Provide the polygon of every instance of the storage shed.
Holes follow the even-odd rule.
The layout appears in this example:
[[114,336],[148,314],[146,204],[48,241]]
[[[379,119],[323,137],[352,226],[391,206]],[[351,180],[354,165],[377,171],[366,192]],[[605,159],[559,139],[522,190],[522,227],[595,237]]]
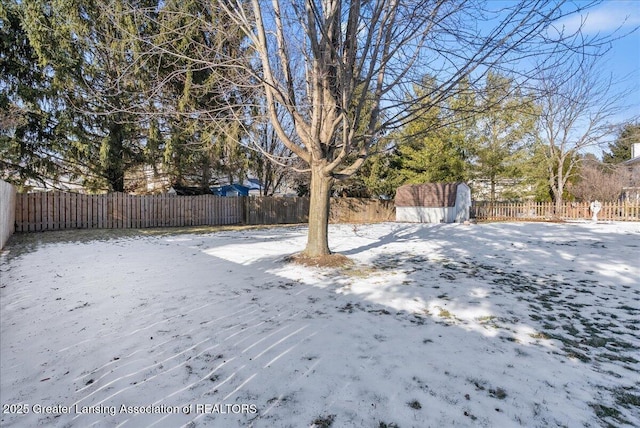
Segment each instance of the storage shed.
[[424,183],[426,184],[405,185],[398,188],[395,195],[396,221],[403,222],[438,223],[445,223],[462,222],[469,220],[471,203],[471,194],[469,186],[464,183]]

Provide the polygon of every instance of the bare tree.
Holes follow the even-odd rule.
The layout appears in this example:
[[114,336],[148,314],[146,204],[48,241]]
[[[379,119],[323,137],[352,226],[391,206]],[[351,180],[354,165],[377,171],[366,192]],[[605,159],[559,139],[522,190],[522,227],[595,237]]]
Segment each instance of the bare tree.
[[[488,70],[511,76],[520,85],[527,83],[531,77],[564,61],[560,52],[602,42],[598,37],[586,41],[579,33],[566,34],[553,28],[554,22],[592,6],[598,2],[579,3],[545,0],[498,3],[474,1],[368,0],[219,0],[201,2],[200,7],[207,13],[193,14],[175,34],[182,37],[188,27],[198,26],[207,41],[222,33],[245,38],[240,54],[206,46],[196,40],[185,41],[186,49],[179,49],[162,39],[144,38],[136,44],[149,47],[138,56],[143,64],[155,63],[155,55],[190,64],[189,69],[215,69],[218,84],[235,90],[229,92],[251,93],[250,97],[227,97],[199,117],[210,117],[213,122],[227,123],[229,114],[246,125],[246,116],[264,112],[278,139],[303,163],[291,162],[292,169],[311,174],[309,228],[305,256],[314,257],[329,255],[328,228],[330,195],[334,182],[350,178],[364,163],[371,151],[386,133],[403,125],[454,97],[463,79],[474,84],[482,81]],[[132,10],[138,27],[144,27],[141,20],[156,16],[155,8]],[[174,68],[171,75],[158,83],[157,88],[173,79],[180,79],[181,68]],[[216,22],[205,22],[204,16],[215,16]],[[254,105],[232,105],[250,99]],[[254,141],[254,149],[261,149],[260,141]],[[166,26],[159,20],[156,25],[161,29]],[[264,156],[274,158],[265,149]],[[425,82],[424,76],[435,76]],[[545,59],[533,62],[532,57]]]
[[604,140],[614,130],[610,120],[623,108],[619,101],[623,98],[620,93],[615,93],[612,78],[600,72],[598,64],[603,55],[587,55],[581,54],[575,56],[573,62],[568,62],[565,66],[546,70],[542,75],[539,88],[541,96],[539,100],[541,111],[539,126],[543,145],[543,151],[546,161],[548,185],[551,190],[557,211],[561,209],[565,188],[570,179],[578,173],[583,157],[579,155],[586,149],[603,144]]
[[623,188],[628,185],[630,178],[630,173],[628,169],[621,165],[609,165],[601,163],[595,159],[584,159],[580,168],[578,182],[571,187],[571,194],[581,201],[591,201],[596,200],[609,202],[618,200],[623,192]]
[[255,123],[252,135],[255,149],[251,151],[251,163],[250,168],[255,175],[260,179],[261,185],[261,195],[266,196],[271,196],[286,184],[293,168],[293,161],[296,159],[290,149],[281,142],[273,128],[268,121]]
[[[576,41],[572,36],[561,35],[550,38],[549,26],[563,15],[560,2],[535,1],[517,3],[492,11],[474,2],[402,0],[355,1],[328,0],[260,1],[229,0],[219,4],[250,40],[260,63],[254,76],[262,87],[269,116],[280,140],[307,165],[311,174],[309,228],[305,256],[314,257],[330,254],[328,239],[329,196],[334,181],[348,178],[357,171],[366,159],[370,149],[385,131],[405,123],[418,113],[412,107],[417,101],[411,91],[426,73],[440,78],[423,93],[435,104],[453,96],[458,83],[473,73],[478,81],[489,66],[503,73],[518,65],[521,78],[530,72],[523,69],[524,60],[535,55],[545,56],[562,49],[571,48]],[[292,125],[293,132],[288,132],[278,114],[281,109],[288,113],[285,122]]]

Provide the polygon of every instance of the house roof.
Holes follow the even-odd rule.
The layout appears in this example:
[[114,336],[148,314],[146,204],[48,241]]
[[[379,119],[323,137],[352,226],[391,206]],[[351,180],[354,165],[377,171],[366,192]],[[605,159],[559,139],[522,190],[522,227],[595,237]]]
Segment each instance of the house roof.
[[399,187],[396,192],[395,203],[395,207],[454,207],[455,205],[458,186],[461,183],[423,183],[425,184],[406,185]]
[[638,156],[636,157],[631,159],[624,162],[622,163],[625,165],[629,166],[633,166],[640,165],[640,156]]
[[262,185],[259,179],[255,178],[249,178],[242,184],[250,190],[260,190],[262,189]]
[[219,196],[228,196],[229,193],[233,194],[234,192],[240,195],[244,196],[248,195],[249,187],[238,184],[228,184],[230,185],[215,186],[211,188],[212,193]]

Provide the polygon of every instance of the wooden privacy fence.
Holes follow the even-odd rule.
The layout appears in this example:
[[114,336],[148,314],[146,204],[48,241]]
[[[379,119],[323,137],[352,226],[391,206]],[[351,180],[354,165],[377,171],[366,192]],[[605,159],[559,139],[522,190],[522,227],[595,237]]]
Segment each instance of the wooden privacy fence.
[[[61,192],[18,194],[16,198],[15,221],[15,230],[19,232],[72,229],[113,229],[243,224],[255,225],[268,224],[303,223],[308,221],[309,198],[303,197],[222,197],[211,195],[188,196],[168,195],[148,195],[140,196],[118,193],[91,195]],[[332,198],[330,221],[335,222],[374,222],[395,220],[394,202],[351,198]]]
[[107,228],[120,229],[177,226],[224,225],[241,223],[243,219],[243,207],[242,200],[238,198],[225,198],[212,195],[188,196],[166,195],[150,195],[140,196],[118,193],[91,195],[61,192],[36,193],[18,194],[16,200],[16,231],[20,232],[50,230]]
[[395,208],[394,201],[388,201],[371,199],[351,198],[332,198],[331,204],[330,219],[330,223],[370,223],[390,221],[395,221]]
[[[483,220],[545,220],[558,219],[565,220],[592,219],[592,214],[588,203],[569,202],[562,205],[560,210],[556,211],[555,203],[549,202],[545,203],[527,202],[522,203],[490,202],[473,202],[470,216]],[[601,210],[598,214],[598,220],[611,221],[640,221],[640,203],[631,204],[624,202],[603,202]]]
[[245,197],[245,213],[244,222],[250,225],[271,224],[304,223],[308,221],[309,198],[304,197]]
[[[308,223],[309,197],[250,197],[245,199],[245,223],[250,225],[296,223]],[[389,221],[395,221],[395,207],[393,201],[355,198],[331,198],[329,222],[334,223],[369,223]]]
[[[91,195],[61,192],[36,193],[17,194],[15,198],[15,231],[21,232],[72,229],[137,228],[243,224],[256,225],[265,224],[304,223],[308,222],[309,197],[222,197],[211,195],[188,196],[168,195],[148,195],[140,196],[118,193]],[[471,216],[483,220],[515,220],[590,219],[592,215],[588,203],[565,203],[557,213],[553,203],[534,203],[474,202],[471,211]],[[332,198],[330,217],[331,223],[351,223],[395,221],[395,202],[377,200],[353,198]],[[618,203],[603,203],[597,219],[611,221],[640,221],[640,204]]]

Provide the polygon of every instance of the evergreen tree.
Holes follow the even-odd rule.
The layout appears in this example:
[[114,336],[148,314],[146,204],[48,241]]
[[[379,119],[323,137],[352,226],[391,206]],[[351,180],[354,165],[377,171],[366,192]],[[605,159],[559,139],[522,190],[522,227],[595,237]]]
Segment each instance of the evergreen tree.
[[[154,51],[134,52],[133,62],[148,67],[152,66],[154,72],[149,78],[147,95],[159,115],[165,143],[162,147],[163,170],[171,182],[199,186],[205,188],[217,183],[219,177],[231,183],[245,180],[250,158],[244,140],[249,124],[242,123],[236,118],[243,115],[237,111],[243,103],[250,105],[247,101],[249,95],[237,84],[239,70],[222,69],[214,65],[222,62],[221,58],[235,58],[241,62],[247,57],[243,34],[237,31],[225,15],[197,0],[178,1],[170,0],[159,4],[157,14],[150,14],[144,10],[128,9],[126,15],[138,22],[144,22],[146,27],[158,29],[149,37],[149,44],[159,47]],[[145,40],[145,32],[127,32],[131,44],[140,43]],[[196,62],[193,57],[203,58]]]
[[[60,153],[68,175],[73,179],[78,179],[90,190],[124,191],[124,172],[143,163],[143,144],[145,132],[141,128],[142,121],[129,113],[134,105],[140,104],[140,90],[145,84],[145,70],[136,67],[130,62],[131,54],[137,47],[126,42],[122,33],[104,12],[105,6],[95,1],[66,0],[52,3],[44,0],[34,0],[23,4],[24,16],[23,24],[31,44],[38,55],[39,63],[51,73],[52,83],[58,102],[62,104],[56,123],[58,135],[66,135],[66,140],[60,144]],[[131,28],[136,25],[124,15],[120,15],[124,21],[119,24],[124,28]],[[109,8],[122,9],[122,2],[108,3]],[[143,2],[139,2],[140,7],[149,6]]]
[[605,152],[603,156],[603,162],[610,164],[618,164],[631,159],[631,146],[635,143],[640,143],[640,123],[629,123],[625,124],[614,142],[608,145],[608,152]]
[[[537,140],[532,150],[532,156],[530,161],[525,168],[525,183],[529,184],[533,189],[533,196],[536,201],[541,202],[549,202],[554,201],[555,196],[554,191],[555,182],[550,178],[560,175],[567,176],[567,174],[579,160],[579,156],[574,152],[567,154],[564,160],[562,171],[558,171],[558,163],[550,160],[549,155],[550,150],[557,152],[558,148],[550,148],[541,142]],[[578,174],[571,174],[566,181],[566,186],[563,186],[562,200],[570,200],[572,196],[569,190],[578,179]],[[554,156],[560,156],[559,153]]]
[[[214,10],[195,0],[161,2],[150,0],[110,2],[106,5],[93,1],[64,0],[52,3],[41,0],[16,4],[30,49],[35,53],[33,62],[46,71],[50,84],[49,105],[55,105],[56,158],[68,177],[95,191],[125,191],[125,175],[145,165],[151,165],[156,173],[163,174],[175,182],[185,181],[208,187],[220,173],[231,181],[242,180],[246,174],[248,162],[247,150],[243,146],[244,125],[238,122],[241,91],[229,70],[221,71],[184,56],[184,52],[196,53],[214,64],[220,62],[220,58],[243,58],[243,36],[232,28],[228,17],[214,14]],[[149,52],[148,45],[158,46]]]
[[9,0],[0,4],[0,177],[18,186],[38,183],[44,187],[46,178],[55,178],[60,171],[56,130],[56,114],[59,106],[52,90],[49,70],[39,64],[36,52],[32,47],[22,25],[21,12],[21,3],[15,0]]
[[528,149],[532,144],[536,118],[536,108],[531,99],[516,89],[512,79],[490,72],[487,77],[481,100],[478,105],[477,127],[478,145],[475,152],[474,173],[475,178],[489,183],[489,201],[496,201],[496,186],[502,179],[520,179],[524,172],[524,166],[528,160]]
[[398,147],[395,153],[397,159],[392,163],[398,167],[398,185],[408,183],[448,182],[465,181],[469,178],[469,158],[473,150],[473,137],[471,131],[473,124],[472,114],[474,99],[466,78],[459,83],[456,95],[449,98],[443,108],[437,108],[427,94],[432,86],[430,82],[434,79],[425,78],[422,89],[416,88],[416,98],[423,104],[422,111],[417,118],[404,127],[396,139]]

